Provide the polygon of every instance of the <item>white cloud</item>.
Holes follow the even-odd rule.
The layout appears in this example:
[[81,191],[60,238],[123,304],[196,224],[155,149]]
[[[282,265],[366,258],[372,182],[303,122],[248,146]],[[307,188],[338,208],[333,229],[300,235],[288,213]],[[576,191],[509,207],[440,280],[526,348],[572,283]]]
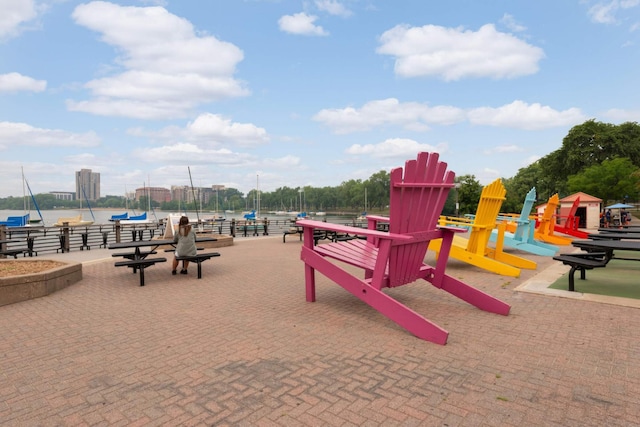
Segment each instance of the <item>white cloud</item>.
[[475,78],[486,77],[495,79],[510,78],[533,74],[538,71],[538,63],[544,56],[543,50],[511,35],[497,31],[493,24],[486,24],[476,32],[459,28],[449,28],[432,25],[420,27],[412,27],[405,25],[399,25],[382,34],[377,52],[395,57],[395,73],[403,77],[437,76],[446,81],[459,80],[465,78]]
[[199,116],[192,122],[188,124],[186,130],[188,135],[201,138],[213,139],[222,142],[233,143],[234,145],[247,146],[251,146],[265,143],[269,141],[266,130],[249,123],[237,123],[218,115],[207,113]]
[[512,15],[505,13],[501,19],[500,22],[504,25],[510,30],[514,32],[521,32],[526,31],[527,28],[519,23],[515,19]]
[[349,107],[338,109],[324,109],[314,115],[313,120],[323,123],[335,133],[342,134],[366,131],[384,126],[399,126],[411,131],[428,131],[430,125],[446,126],[467,121],[473,124],[482,125],[533,130],[576,124],[585,121],[585,117],[578,108],[571,108],[564,111],[558,111],[538,103],[528,104],[521,101],[515,101],[510,104],[496,108],[490,107],[483,107],[466,110],[451,106],[431,106],[414,102],[402,103],[394,98],[382,100],[370,101],[360,109]]
[[[161,163],[170,164],[174,167],[180,165],[202,165],[208,168],[213,165],[225,168],[251,168],[258,170],[266,166],[271,170],[295,167],[301,165],[301,159],[296,156],[289,155],[278,158],[259,158],[253,154],[240,152],[225,148],[216,148],[202,147],[192,143],[180,142],[151,148],[147,147],[135,149],[131,154],[136,158],[145,163]],[[181,174],[185,173],[181,168]]]
[[464,120],[464,110],[449,106],[442,106],[430,107],[426,104],[414,103],[415,102],[401,103],[395,98],[372,101],[367,103],[360,109],[349,107],[341,109],[324,109],[314,115],[313,119],[323,123],[337,133],[346,133],[369,130],[373,128],[388,125],[396,125],[412,130],[424,131],[429,129],[428,124],[439,124],[444,125],[456,123]]
[[500,177],[500,171],[496,169],[490,168],[483,168],[482,171],[482,178],[486,180],[490,180],[492,181]]
[[242,83],[233,77],[237,65],[243,58],[243,52],[233,44],[221,41],[212,36],[198,35],[189,21],[172,14],[162,7],[125,7],[105,2],[96,1],[77,6],[72,15],[75,22],[101,34],[101,40],[117,49],[120,55],[116,60],[116,66],[125,69],[122,73],[88,82],[85,87],[91,91],[93,98],[85,101],[68,100],[68,109],[76,111],[83,111],[99,115],[132,117],[145,119],[182,117],[199,104],[248,94]]
[[333,15],[344,17],[350,16],[353,13],[348,9],[343,4],[336,0],[316,0],[315,3],[316,7],[321,11],[323,11]]
[[324,36],[330,34],[321,27],[314,24],[318,16],[310,15],[302,12],[292,15],[283,15],[278,21],[280,30],[288,33],[301,35]]
[[270,139],[265,129],[249,123],[238,123],[219,115],[208,113],[203,113],[183,128],[176,126],[169,126],[157,131],[148,131],[138,128],[130,129],[128,133],[135,136],[146,137],[168,140],[183,140],[198,144],[202,146],[217,147],[222,145],[252,147],[268,143]]
[[25,123],[7,122],[0,122],[0,147],[6,148],[12,145],[39,147],[94,147],[100,145],[100,139],[94,132],[90,132],[79,134],[57,129],[46,129],[34,127]]
[[586,118],[578,108],[572,108],[562,111],[558,111],[547,106],[543,106],[539,103],[529,104],[518,100],[498,108],[488,107],[482,107],[473,109],[468,112],[468,117],[471,124],[523,129],[526,130],[537,130],[560,126],[568,126],[577,124],[584,121]]
[[615,24],[619,22],[618,14],[623,13],[622,11],[636,7],[640,5],[640,0],[610,0],[606,1],[599,1],[590,7],[588,11],[588,14],[591,20],[596,23],[607,24]]
[[145,5],[163,6],[164,7],[168,6],[168,1],[166,0],[137,0],[140,2]]
[[0,41],[18,35],[23,28],[24,24],[36,18],[38,13],[34,0],[0,0],[0,30]]
[[632,110],[614,109],[610,109],[601,114],[605,117],[610,120],[618,123],[629,122],[640,122],[640,110]]
[[137,149],[132,152],[133,156],[146,163],[154,163],[159,162],[177,164],[198,164],[236,166],[243,166],[254,159],[249,154],[241,153],[237,153],[225,148],[219,149],[209,149],[200,147],[195,144],[182,142],[174,144],[151,148],[146,147]]
[[37,80],[27,76],[22,75],[15,72],[5,74],[0,74],[0,92],[10,92],[25,91],[40,92],[46,89],[47,82],[43,80]]
[[490,149],[484,150],[484,154],[490,155],[491,154],[512,153],[519,152],[523,151],[523,148],[519,146],[512,144],[510,145],[503,145],[494,147]]
[[364,144],[366,145],[355,144],[346,149],[345,152],[352,155],[366,155],[375,158],[398,158],[415,157],[415,153],[422,151],[445,153],[448,148],[446,144],[441,144],[434,146],[427,144],[419,143],[415,140],[402,138],[392,138],[377,144]]
[[543,157],[539,155],[533,155],[524,159],[521,165],[521,167],[526,167],[538,161],[538,160]]
[[271,169],[276,170],[289,169],[295,167],[299,167],[302,163],[301,157],[291,155],[287,155],[280,158],[267,158],[262,161],[262,163],[268,165]]

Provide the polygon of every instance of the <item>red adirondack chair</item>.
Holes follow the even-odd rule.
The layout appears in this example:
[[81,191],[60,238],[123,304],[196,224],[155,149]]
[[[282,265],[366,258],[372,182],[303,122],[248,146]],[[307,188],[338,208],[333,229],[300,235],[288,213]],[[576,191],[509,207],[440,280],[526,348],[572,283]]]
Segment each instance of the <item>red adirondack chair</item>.
[[[306,297],[309,302],[315,301],[315,270],[320,272],[375,309],[420,338],[440,344],[446,344],[448,332],[383,292],[384,287],[397,287],[423,279],[483,310],[504,315],[509,314],[509,305],[444,273],[454,233],[460,229],[438,228],[438,220],[449,191],[454,185],[454,173],[447,170],[447,164],[440,161],[437,153],[419,153],[416,160],[408,160],[403,168],[392,169],[390,176],[390,217],[368,216],[368,229],[346,226],[311,220],[299,220],[296,224],[304,227],[304,243],[300,256],[305,264]],[[314,245],[314,232],[317,228],[352,235],[366,236],[366,240],[359,239]],[[431,239],[443,238],[442,248],[435,267],[423,262]],[[342,267],[341,262],[364,269],[363,278],[357,277]],[[388,222],[388,232],[377,230],[378,224]]]
[[578,196],[574,201],[571,208],[566,216],[557,216],[561,224],[556,224],[554,228],[555,231],[565,234],[583,239],[589,239],[589,233],[579,230],[579,224],[580,218],[576,214],[578,208],[580,204],[580,199]]

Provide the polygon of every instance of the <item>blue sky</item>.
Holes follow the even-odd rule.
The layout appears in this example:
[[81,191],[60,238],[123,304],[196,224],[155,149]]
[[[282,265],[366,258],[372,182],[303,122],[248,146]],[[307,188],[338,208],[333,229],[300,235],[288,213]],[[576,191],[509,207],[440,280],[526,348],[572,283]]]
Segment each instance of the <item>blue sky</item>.
[[569,128],[590,119],[616,124],[640,119],[640,0],[435,1],[413,0],[166,0],[150,1],[0,0],[0,197],[22,195],[21,167],[34,193],[75,190],[74,172],[86,167],[101,174],[102,195],[121,195],[145,184],[154,186],[189,185],[189,167],[196,187],[221,184],[247,192],[256,187],[268,192],[283,186],[336,186],[349,179],[366,179],[375,172],[401,165],[419,151],[437,151],[457,175],[473,174],[483,184],[516,174],[518,169],[559,148]]

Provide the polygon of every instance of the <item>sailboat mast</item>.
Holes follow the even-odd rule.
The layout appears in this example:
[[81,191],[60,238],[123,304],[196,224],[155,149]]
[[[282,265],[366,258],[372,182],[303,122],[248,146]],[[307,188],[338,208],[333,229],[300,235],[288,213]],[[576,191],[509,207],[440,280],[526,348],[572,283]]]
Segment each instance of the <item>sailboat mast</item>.
[[23,209],[26,213],[27,209],[27,204],[25,188],[25,181],[23,167],[21,166],[22,181],[23,193]]
[[260,215],[260,200],[259,181],[259,175],[257,175],[256,184],[256,190],[257,206],[257,210],[256,217],[257,219]]
[[194,186],[193,185],[192,176],[190,171],[190,167],[188,167],[188,169],[190,180],[192,192],[194,200],[194,204],[196,209],[196,213],[198,225],[200,222],[198,208],[196,201],[195,192]]

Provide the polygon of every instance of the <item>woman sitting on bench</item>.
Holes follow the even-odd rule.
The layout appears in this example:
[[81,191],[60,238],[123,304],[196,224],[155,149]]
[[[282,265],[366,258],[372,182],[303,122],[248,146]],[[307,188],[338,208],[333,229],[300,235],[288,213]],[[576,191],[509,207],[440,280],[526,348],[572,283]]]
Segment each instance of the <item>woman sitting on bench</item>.
[[[194,256],[197,254],[196,241],[196,234],[189,223],[189,220],[187,216],[182,216],[179,221],[179,225],[177,233],[174,236],[174,243],[177,243],[173,261],[172,272],[173,276],[177,274],[176,270],[179,262],[177,258],[179,257]],[[187,269],[190,262],[184,259],[180,274],[188,274]]]

